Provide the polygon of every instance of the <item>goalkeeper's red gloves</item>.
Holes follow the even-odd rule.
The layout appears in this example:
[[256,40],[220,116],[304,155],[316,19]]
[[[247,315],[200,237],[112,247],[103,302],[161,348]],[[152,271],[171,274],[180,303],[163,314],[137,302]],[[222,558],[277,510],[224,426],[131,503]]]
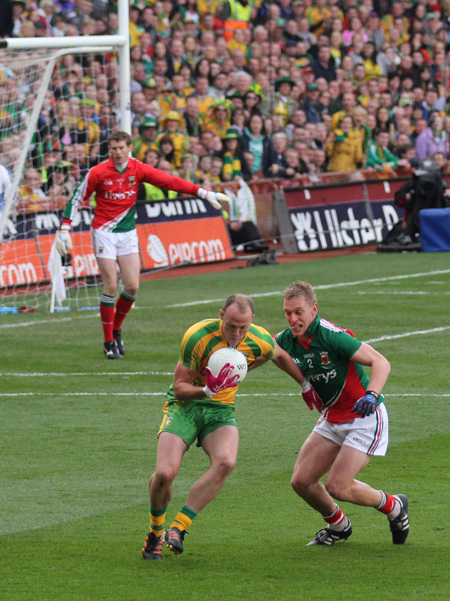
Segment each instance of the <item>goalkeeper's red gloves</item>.
[[226,202],[231,206],[232,201],[227,195],[219,192],[208,191],[200,187],[197,193],[198,197],[204,199],[208,200],[213,207],[217,209],[222,209],[220,202]]
[[59,254],[63,256],[67,254],[69,250],[73,248],[71,237],[69,231],[66,229],[62,229],[57,232],[56,237],[56,249]]
[[366,394],[357,401],[353,407],[351,411],[356,413],[363,418],[372,414],[375,412],[378,402],[379,394],[373,391],[366,391]]
[[206,367],[206,385],[202,388],[207,397],[211,398],[216,394],[226,388],[233,386],[238,379],[239,381],[239,374],[232,376],[229,375],[233,372],[233,367],[229,362],[222,367],[217,377],[214,375],[209,367]]
[[315,390],[308,380],[305,380],[301,385],[302,391],[302,395],[303,399],[308,407],[312,411],[315,406],[317,410],[321,413],[323,408],[323,404],[320,398]]

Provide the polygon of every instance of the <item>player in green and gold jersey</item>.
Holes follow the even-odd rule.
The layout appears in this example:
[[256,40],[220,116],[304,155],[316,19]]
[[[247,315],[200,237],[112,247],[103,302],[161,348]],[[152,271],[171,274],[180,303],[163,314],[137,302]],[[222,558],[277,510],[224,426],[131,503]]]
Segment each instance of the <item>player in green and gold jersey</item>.
[[[150,480],[150,527],[143,550],[144,559],[162,559],[161,549],[163,540],[176,555],[182,552],[185,532],[199,512],[218,494],[235,465],[238,451],[239,435],[235,418],[234,401],[238,386],[221,374],[215,377],[206,368],[210,355],[217,350],[228,346],[235,347],[247,357],[249,371],[269,359],[295,379],[302,387],[302,396],[310,407],[317,402],[314,391],[289,355],[278,346],[267,330],[252,323],[254,312],[254,302],[247,296],[234,294],[226,300],[218,319],[210,319],[196,323],[187,330],[182,340],[180,356],[175,370],[173,384],[169,389],[157,445],[156,468]],[[164,525],[168,503],[171,498],[173,480],[178,472],[183,455],[196,440],[209,457],[211,465],[190,489],[186,503],[176,515],[169,528],[165,530]]]

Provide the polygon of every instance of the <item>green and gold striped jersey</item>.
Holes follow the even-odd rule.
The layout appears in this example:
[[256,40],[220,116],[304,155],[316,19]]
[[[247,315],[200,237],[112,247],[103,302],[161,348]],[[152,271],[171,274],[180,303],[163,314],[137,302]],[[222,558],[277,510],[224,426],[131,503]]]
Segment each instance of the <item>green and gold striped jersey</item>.
[[[221,348],[229,346],[222,334],[222,319],[207,319],[193,325],[187,330],[182,339],[180,356],[178,361],[184,366],[197,372],[192,381],[193,385],[203,387],[206,382],[206,374],[205,369],[211,354]],[[274,355],[274,340],[268,331],[262,327],[252,324],[245,337],[236,348],[246,356],[248,365],[252,364],[256,358],[262,356],[269,359]],[[211,399],[207,399],[209,403],[213,401],[233,405],[238,384],[220,392]],[[173,392],[169,388],[169,396],[173,396]]]

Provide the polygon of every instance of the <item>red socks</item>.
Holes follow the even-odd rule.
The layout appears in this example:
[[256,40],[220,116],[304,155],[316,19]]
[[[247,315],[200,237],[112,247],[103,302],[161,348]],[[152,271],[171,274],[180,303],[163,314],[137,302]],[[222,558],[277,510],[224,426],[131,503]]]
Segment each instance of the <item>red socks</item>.
[[122,324],[126,316],[130,310],[134,302],[136,297],[132,297],[123,292],[122,292],[117,301],[115,309],[115,313],[113,329],[116,330],[121,330]]
[[340,507],[336,505],[336,510],[329,516],[324,516],[323,515],[324,519],[332,530],[344,530],[347,524],[347,519]]
[[382,494],[382,499],[380,504],[376,509],[386,515],[392,512],[395,507],[396,503],[396,499],[391,495],[382,491],[379,492]]

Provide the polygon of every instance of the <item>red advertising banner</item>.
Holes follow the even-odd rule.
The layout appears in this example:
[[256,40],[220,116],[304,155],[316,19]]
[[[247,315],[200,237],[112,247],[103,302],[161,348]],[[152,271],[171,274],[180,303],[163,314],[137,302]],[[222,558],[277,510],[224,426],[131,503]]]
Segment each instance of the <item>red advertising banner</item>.
[[221,217],[207,219],[207,228],[204,220],[190,220],[188,228],[182,226],[182,222],[178,222],[179,227],[176,236],[173,232],[178,223],[170,222],[141,225],[137,226],[141,255],[144,269],[152,269],[177,265],[188,263],[193,264],[217,261],[223,261],[232,258],[232,252],[225,223]]
[[0,288],[5,288],[13,286],[19,286],[46,280],[47,279],[42,260],[35,238],[26,240],[19,240],[5,241],[0,248]]
[[[164,202],[139,204],[136,209],[136,224],[139,240],[142,269],[149,270],[179,265],[222,261],[232,259],[233,253],[227,227],[220,212],[200,199],[169,199]],[[50,280],[49,260],[52,246],[61,220],[62,211],[18,215],[16,220],[8,222],[7,236],[0,248],[0,288],[35,285]],[[91,241],[90,228],[93,212],[89,209],[82,209],[72,224],[71,236],[73,245],[70,255],[70,263],[62,267],[65,279],[97,276],[99,272]]]

